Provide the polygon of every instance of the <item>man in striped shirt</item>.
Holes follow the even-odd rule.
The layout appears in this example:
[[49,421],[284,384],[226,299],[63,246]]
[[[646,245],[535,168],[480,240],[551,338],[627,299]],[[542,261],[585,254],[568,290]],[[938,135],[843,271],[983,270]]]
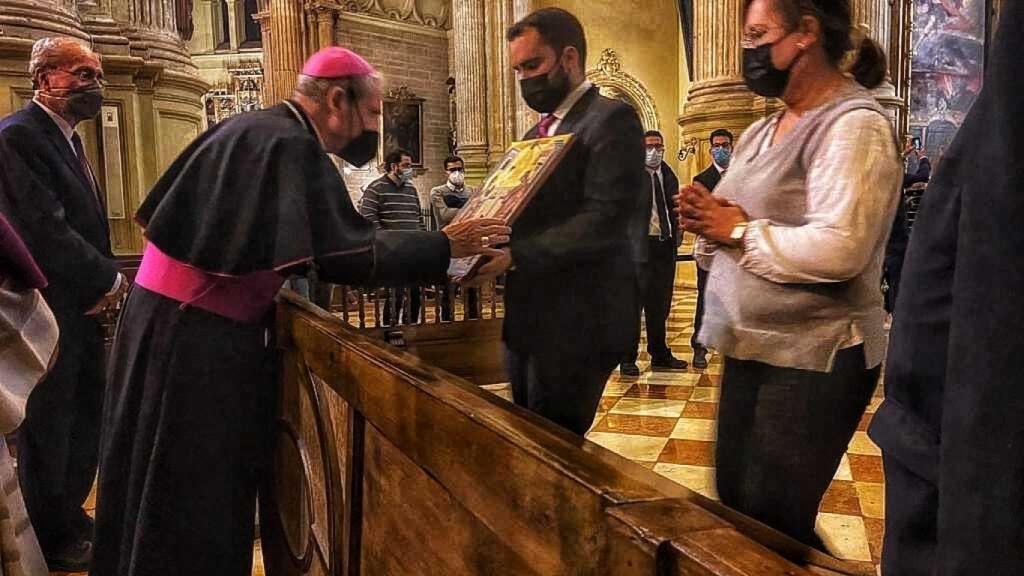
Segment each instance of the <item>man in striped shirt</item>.
[[[370,184],[366,189],[360,204],[360,213],[379,229],[396,231],[407,230],[417,231],[425,229],[422,216],[418,192],[412,184],[413,175],[411,154],[407,151],[399,149],[388,153],[385,157],[384,169],[385,174]],[[403,323],[412,324],[418,321],[421,304],[421,295],[418,287],[411,287],[408,310],[404,310],[404,290],[400,289],[389,290],[384,311],[383,324],[393,326],[393,320],[399,320]]]

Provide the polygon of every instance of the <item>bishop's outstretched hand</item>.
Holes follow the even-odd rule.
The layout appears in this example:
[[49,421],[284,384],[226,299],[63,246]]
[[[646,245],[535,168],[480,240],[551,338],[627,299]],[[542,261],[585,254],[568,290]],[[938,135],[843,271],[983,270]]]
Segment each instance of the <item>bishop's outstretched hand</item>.
[[457,223],[446,226],[442,231],[449,239],[452,258],[461,258],[478,254],[493,257],[501,255],[501,251],[495,248],[506,244],[510,241],[511,228],[500,219],[477,219]]

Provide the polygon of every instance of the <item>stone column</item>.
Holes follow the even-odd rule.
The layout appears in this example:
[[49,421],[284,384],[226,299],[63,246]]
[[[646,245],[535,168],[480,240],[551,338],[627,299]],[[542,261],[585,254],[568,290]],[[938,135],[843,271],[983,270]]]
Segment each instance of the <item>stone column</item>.
[[213,52],[216,46],[215,30],[219,30],[216,25],[215,10],[219,13],[219,4],[214,0],[195,0],[193,15],[195,27],[195,32],[189,43],[190,52],[199,54]]
[[311,8],[318,38],[313,49],[317,50],[331,46],[336,44],[336,16],[337,7],[332,8],[327,6],[318,4]]
[[[537,120],[539,116],[527,107],[521,98],[515,74],[510,66],[506,30],[536,7],[534,0],[486,0],[484,6],[485,37],[487,129],[488,157],[489,168],[500,159],[510,143],[520,139]],[[457,61],[461,56],[456,42],[454,56]],[[453,70],[458,70],[457,65],[453,65]]]
[[[539,119],[539,114],[529,108],[521,97],[518,87],[518,83],[514,73],[510,71],[508,79],[511,84],[511,92],[516,112],[516,126],[515,131],[516,139],[521,138]],[[509,26],[526,16],[537,8],[537,0],[511,0],[512,10]],[[507,61],[507,48],[503,30],[501,38]]]
[[892,7],[889,60],[890,66],[890,73],[896,96],[903,105],[897,111],[897,117],[896,126],[898,135],[903,136],[909,133],[909,115],[911,80],[913,16],[914,12],[913,0],[893,0]]
[[[879,44],[888,55],[892,54],[894,47],[898,50],[900,45],[898,28],[894,35],[893,23],[894,10],[890,0],[852,0],[852,16],[854,26],[860,28]],[[893,82],[891,65],[885,81],[878,87],[874,91],[875,96],[887,111],[895,126],[899,126],[901,117],[906,113],[906,106],[904,101],[898,97],[896,87]]]
[[303,32],[304,11],[300,0],[269,0],[269,24],[267,28],[273,29],[269,40],[264,36],[264,54],[269,56],[269,63],[265,61],[264,66],[266,77],[270,80],[269,97],[265,102],[268,107],[291,95],[305,59],[305,40]]
[[227,12],[229,36],[228,40],[229,46],[232,51],[237,51],[244,37],[244,23],[242,19],[244,16],[244,7],[240,0],[228,0],[227,5]]
[[682,128],[682,148],[686,149],[692,143],[696,148],[684,164],[681,180],[687,181],[710,163],[709,133],[718,128],[725,128],[738,135],[757,118],[762,117],[772,104],[758,97],[745,88],[742,76],[742,51],[740,46],[743,0],[696,0],[694,4],[694,32],[692,81],[683,114],[679,121]]
[[454,69],[458,142],[458,153],[465,160],[468,178],[474,182],[482,180],[486,176],[488,164],[488,113],[487,90],[488,70],[486,54],[485,13],[484,0],[454,0],[453,5],[453,25]]
[[259,11],[253,16],[260,26],[263,51],[262,65],[264,73],[263,91],[262,100],[265,106],[270,106],[277,102],[273,97],[275,93],[274,89],[273,76],[270,71],[273,69],[273,54],[270,48],[273,43],[273,31],[272,22],[270,17],[269,6],[270,0],[259,0],[258,7]]

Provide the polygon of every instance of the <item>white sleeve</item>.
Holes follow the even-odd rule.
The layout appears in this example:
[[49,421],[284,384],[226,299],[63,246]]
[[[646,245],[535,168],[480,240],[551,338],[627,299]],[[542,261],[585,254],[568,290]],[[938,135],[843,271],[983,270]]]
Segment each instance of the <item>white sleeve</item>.
[[880,238],[890,229],[901,183],[901,166],[888,120],[876,112],[864,109],[850,112],[840,117],[824,136],[825,140],[807,173],[807,211],[804,225],[786,226],[763,220],[749,222],[744,239],[743,254],[738,264],[754,274],[777,283],[816,283],[845,281],[859,275],[870,262]]

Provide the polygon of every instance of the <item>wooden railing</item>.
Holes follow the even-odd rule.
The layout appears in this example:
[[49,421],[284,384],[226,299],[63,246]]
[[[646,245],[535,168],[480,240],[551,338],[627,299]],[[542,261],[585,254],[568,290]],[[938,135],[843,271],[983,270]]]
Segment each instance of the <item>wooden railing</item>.
[[[268,576],[389,574],[394,575],[695,575],[766,576],[817,573],[851,572],[844,566],[685,488],[566,431],[364,331],[355,330],[336,317],[287,292],[278,307],[277,340],[282,352],[280,400],[272,470],[261,493],[261,525],[265,566]],[[474,322],[429,327],[468,330]]]

